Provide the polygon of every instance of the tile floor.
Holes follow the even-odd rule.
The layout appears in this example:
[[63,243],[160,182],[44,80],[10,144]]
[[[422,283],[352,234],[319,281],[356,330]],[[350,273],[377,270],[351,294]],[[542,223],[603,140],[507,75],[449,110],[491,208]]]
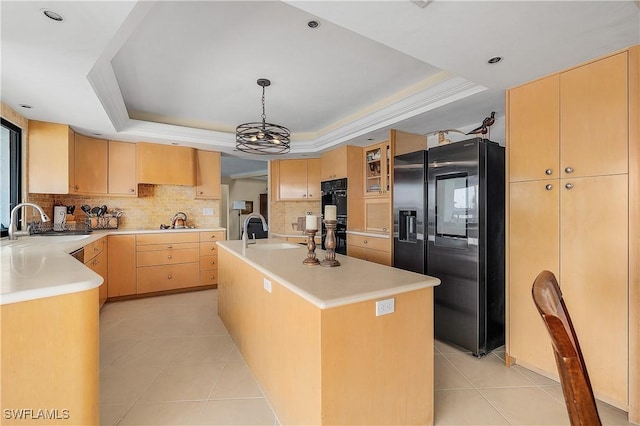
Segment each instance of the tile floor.
[[[277,425],[278,421],[264,396],[217,314],[217,294],[215,290],[201,291],[112,303],[108,303],[101,312],[100,359],[101,425]],[[504,367],[503,352],[497,351],[481,359],[436,341],[435,358],[435,425],[558,425],[569,424],[559,384],[518,366],[509,369]],[[611,425],[626,425],[626,413],[605,404],[598,404],[603,423]]]

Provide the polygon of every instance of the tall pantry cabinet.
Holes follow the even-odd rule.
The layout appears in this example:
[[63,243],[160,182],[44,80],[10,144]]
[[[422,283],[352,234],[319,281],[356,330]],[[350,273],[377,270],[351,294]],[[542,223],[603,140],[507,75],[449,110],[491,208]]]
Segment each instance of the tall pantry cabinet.
[[509,194],[508,247],[508,359],[552,376],[557,376],[550,339],[532,301],[531,286],[537,274],[543,270],[551,270],[557,276],[578,336],[596,396],[630,412],[630,419],[638,415],[638,312],[639,308],[637,257],[638,243],[638,122],[640,46],[601,59],[509,90],[507,96],[507,142]]

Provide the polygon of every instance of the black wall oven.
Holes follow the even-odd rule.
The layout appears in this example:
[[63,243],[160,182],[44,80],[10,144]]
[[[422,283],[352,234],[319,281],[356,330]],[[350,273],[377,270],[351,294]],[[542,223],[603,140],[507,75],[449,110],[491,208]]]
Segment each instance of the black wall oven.
[[[337,210],[336,243],[336,253],[346,254],[346,240],[347,218],[347,178],[339,179],[321,182],[322,199],[322,215],[326,205],[337,205]],[[323,222],[322,229],[322,248],[325,249],[324,242],[326,234],[326,229]]]

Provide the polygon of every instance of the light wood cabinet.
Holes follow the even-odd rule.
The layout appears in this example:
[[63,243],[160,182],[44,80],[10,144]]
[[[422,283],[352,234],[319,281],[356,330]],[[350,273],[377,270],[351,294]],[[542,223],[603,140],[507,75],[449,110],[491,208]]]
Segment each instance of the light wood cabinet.
[[104,281],[99,288],[99,308],[102,308],[108,296],[108,265],[107,236],[84,247],[85,258],[84,259],[84,264],[102,277]]
[[194,186],[196,183],[196,156],[195,149],[187,147],[146,143],[137,143],[137,163],[138,183]]
[[196,155],[197,161],[196,166],[196,176],[195,199],[220,199],[221,193],[221,175],[220,152],[196,150]]
[[198,232],[169,232],[156,234],[140,234],[136,236],[137,294],[179,289],[200,286],[199,267],[200,263],[199,254],[200,237]]
[[80,134],[75,134],[75,178],[74,193],[81,194],[95,194],[102,195],[107,194],[108,152],[108,141],[85,136]]
[[389,141],[374,145],[364,148],[364,197],[389,197],[391,192],[391,178],[390,174],[392,166],[391,161],[392,155]]
[[512,182],[556,178],[560,177],[559,164],[559,136],[560,132],[559,75],[554,75],[508,91],[509,111],[509,155],[508,159],[510,170],[509,177]]
[[364,199],[364,226],[366,231],[381,232],[389,232],[392,227],[391,204],[388,198],[384,199],[380,198],[374,199]]
[[108,145],[109,149],[108,174],[108,195],[137,196],[137,166],[136,145],[133,143],[129,143],[109,140]]
[[108,238],[108,275],[110,278],[108,290],[108,298],[133,295],[137,293],[136,276],[136,254],[135,235],[110,235]]
[[630,113],[634,95],[628,82],[627,51],[509,90],[507,117],[509,163],[508,276],[508,359],[557,377],[550,339],[532,302],[531,287],[537,274],[546,269],[552,271],[558,278],[579,339],[596,397],[626,410],[638,387],[629,370],[636,353],[632,351],[631,314],[636,312],[630,303],[629,255],[635,243],[630,238],[630,223],[637,219],[637,212],[630,208],[630,186],[629,129],[637,128],[639,118]]
[[561,177],[576,177],[623,173],[628,173],[628,96],[627,51],[565,72],[560,74],[560,137],[562,142],[560,146]]
[[391,241],[389,237],[381,237],[365,236],[353,234],[347,234],[347,251],[349,256],[389,266],[391,266],[392,261],[391,256]]
[[225,241],[225,231],[208,231],[199,233],[200,243],[199,242],[200,276],[200,285],[215,285],[217,288],[218,278],[218,250],[217,241]]
[[295,160],[282,160],[278,161],[279,195],[279,200],[320,200],[321,196],[320,191],[320,159],[297,159]]
[[356,156],[358,162],[361,151],[362,148],[345,145],[322,154],[321,159],[321,181],[333,180],[348,177],[348,171],[349,165],[353,165],[350,161],[357,161],[352,158],[352,152],[356,151]]
[[73,193],[73,187],[75,183],[75,133],[68,125],[30,120],[28,136],[28,191],[32,193],[53,194],[64,194]]

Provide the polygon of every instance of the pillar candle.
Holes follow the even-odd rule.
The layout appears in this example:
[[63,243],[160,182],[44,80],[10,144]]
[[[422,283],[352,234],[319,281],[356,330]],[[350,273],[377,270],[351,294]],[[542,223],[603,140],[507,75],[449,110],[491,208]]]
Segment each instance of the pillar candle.
[[306,230],[316,230],[318,229],[317,222],[317,216],[315,215],[307,215],[306,218]]
[[333,205],[328,205],[326,206],[325,207],[324,216],[324,220],[331,220],[333,221],[337,219],[337,206]]

